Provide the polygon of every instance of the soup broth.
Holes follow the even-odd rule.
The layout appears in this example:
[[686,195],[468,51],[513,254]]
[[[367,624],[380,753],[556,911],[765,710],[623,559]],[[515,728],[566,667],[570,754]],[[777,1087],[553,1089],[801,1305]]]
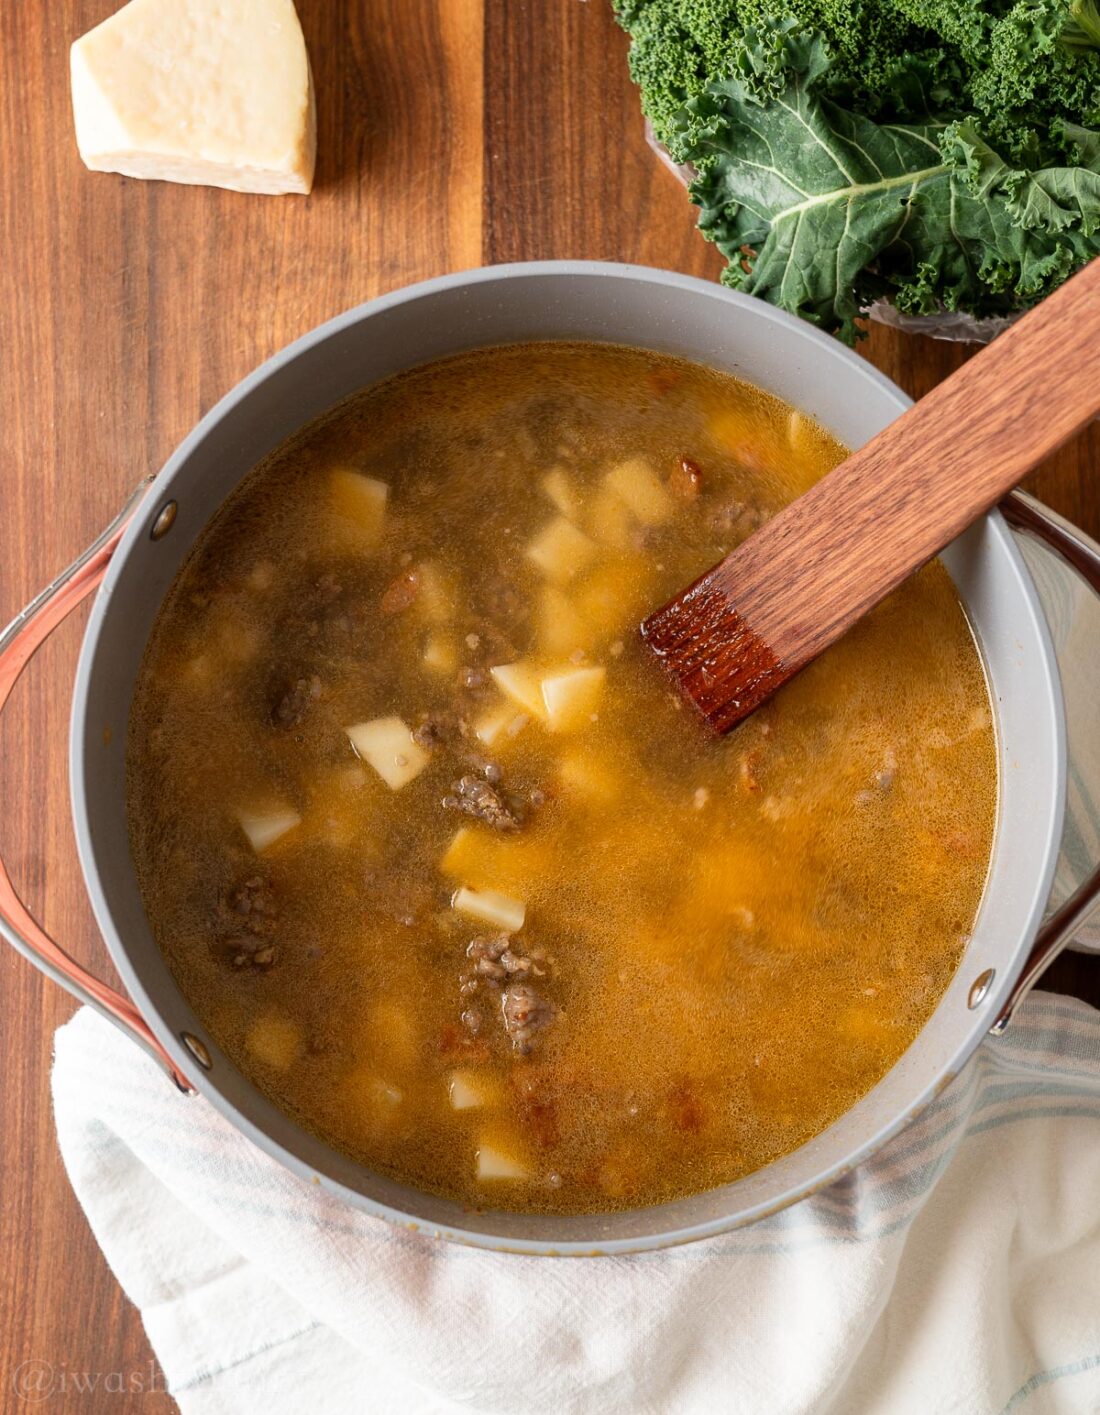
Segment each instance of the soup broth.
[[660,1202],[736,1179],[805,1143],[864,1095],[908,1047],[952,977],[979,905],[993,837],[997,789],[994,730],[981,661],[945,569],[930,564],[725,740],[710,737],[640,644],[637,623],[841,459],[844,449],[803,415],[725,375],[649,352],[599,345],[548,344],[487,349],[424,367],[362,392],[281,448],[245,480],[203,534],[163,604],[136,687],[128,742],[130,840],[156,943],[209,1034],[247,1076],[302,1125],[375,1170],[472,1205],[572,1214]]

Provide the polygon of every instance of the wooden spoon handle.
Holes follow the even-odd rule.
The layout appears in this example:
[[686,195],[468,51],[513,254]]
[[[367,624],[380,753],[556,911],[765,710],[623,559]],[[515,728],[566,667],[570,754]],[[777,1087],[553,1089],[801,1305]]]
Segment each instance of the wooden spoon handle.
[[[724,731],[756,705],[743,697],[727,719],[707,708],[708,696],[718,705],[728,676],[744,676],[733,660],[751,642],[767,651],[758,666],[760,700],[822,651],[903,580],[945,546],[1100,411],[1100,262],[1098,258],[767,524],[681,596],[647,620],[642,632],[713,725]],[[687,682],[693,672],[698,691]]]

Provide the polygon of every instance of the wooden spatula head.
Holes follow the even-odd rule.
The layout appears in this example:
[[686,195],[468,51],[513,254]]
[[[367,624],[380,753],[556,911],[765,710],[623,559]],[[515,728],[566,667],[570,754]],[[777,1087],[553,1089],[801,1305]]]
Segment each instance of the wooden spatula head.
[[1100,411],[1100,378],[1096,376],[1095,350],[1100,342],[1100,260],[1095,260],[937,388],[771,520],[730,555],[643,623],[640,633],[687,698],[718,733],[728,732],[894,589],[994,505],[1030,471]]
[[642,622],[641,636],[677,684],[684,696],[719,734],[728,731],[774,693],[790,675],[767,642],[757,635],[733,606],[721,584],[718,567],[704,575],[677,598]]

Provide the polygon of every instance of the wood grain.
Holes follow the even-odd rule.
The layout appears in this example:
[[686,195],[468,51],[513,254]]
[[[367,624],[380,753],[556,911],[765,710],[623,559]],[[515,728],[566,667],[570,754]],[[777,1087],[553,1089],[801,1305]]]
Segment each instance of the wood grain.
[[[625,63],[626,44],[600,0],[298,0],[320,96],[318,186],[310,199],[273,199],[133,182],[85,172],[77,159],[68,96],[67,45],[115,7],[115,0],[56,0],[51,4],[0,4],[0,167],[0,619],[15,611],[97,532],[143,473],[159,465],[204,410],[270,352],[341,309],[408,281],[489,261],[573,256],[630,260],[716,277],[722,262],[698,237],[684,192],[648,151]],[[18,1411],[10,1380],[24,1360],[49,1360],[59,1372],[101,1376],[96,1390],[69,1390],[44,1407],[92,1415],[172,1410],[137,1316],[110,1275],[72,1194],[57,1154],[47,1088],[51,1034],[73,1005],[18,958],[0,951],[0,1196],[0,1411]],[[0,726],[0,841],[17,882],[52,933],[106,977],[112,974],[87,907],[72,844],[64,758],[69,696],[81,625],[64,627],[37,660]],[[1094,429],[1046,464],[1033,489],[1093,534],[1100,534],[1099,439]],[[878,328],[863,351],[911,394],[920,395],[968,357],[966,350]],[[1098,998],[1094,959],[1065,962],[1063,984]],[[156,1388],[144,1395],[111,1395],[102,1376],[133,1372]]]
[[1100,414],[1100,383],[1094,377],[1090,355],[1100,338],[1100,260],[1096,260],[775,516],[755,534],[643,622],[642,636],[683,694],[715,732],[727,733],[850,629],[860,618],[1005,496],[1032,470]]

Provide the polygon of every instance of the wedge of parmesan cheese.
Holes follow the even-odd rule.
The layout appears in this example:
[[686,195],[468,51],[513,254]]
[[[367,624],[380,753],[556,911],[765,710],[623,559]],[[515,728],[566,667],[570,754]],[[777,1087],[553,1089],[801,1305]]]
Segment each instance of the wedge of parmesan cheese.
[[71,80],[78,146],[84,163],[92,170],[117,172],[132,177],[223,187],[250,193],[308,193],[312,186],[315,156],[315,106],[308,55],[293,0],[134,0],[74,43],[71,53]]

